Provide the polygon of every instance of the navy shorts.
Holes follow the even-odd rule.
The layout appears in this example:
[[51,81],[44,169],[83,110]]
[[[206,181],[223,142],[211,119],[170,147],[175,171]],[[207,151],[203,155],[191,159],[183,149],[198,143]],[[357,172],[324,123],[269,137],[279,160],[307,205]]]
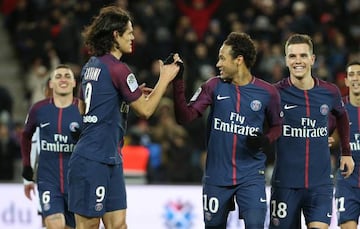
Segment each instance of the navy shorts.
[[88,217],[101,217],[107,212],[125,209],[127,208],[125,183],[124,178],[122,164],[110,165],[90,160],[78,155],[72,155],[69,165],[68,182],[69,180],[69,209],[76,214]]
[[239,208],[239,218],[243,218],[247,228],[259,227],[263,228],[266,216],[267,206],[265,187],[265,181],[260,181],[260,182],[249,184],[244,184],[232,186],[218,186],[207,184],[204,185],[203,192],[203,207],[204,221],[206,226],[217,226],[226,224],[229,212],[235,209],[235,201]]
[[68,210],[68,194],[66,193],[61,193],[60,188],[59,186],[51,184],[46,183],[39,180],[38,185],[39,199],[41,207],[41,213],[43,217],[44,218],[48,216],[53,214],[60,213],[64,214],[65,218],[66,225],[71,226],[69,227],[75,228],[75,221],[74,214]]
[[335,196],[336,200],[336,205],[338,220],[338,225],[345,223],[347,221],[353,221],[358,222],[358,221],[360,214],[360,188],[355,187],[351,187],[347,182],[341,182],[341,185],[337,185],[336,190]]
[[306,224],[317,221],[325,223],[330,225],[332,214],[333,186],[331,185],[323,185],[325,186],[320,186],[309,189],[301,188],[288,188],[272,187],[270,206],[270,229],[278,229],[299,228],[300,224],[301,211],[303,212]]

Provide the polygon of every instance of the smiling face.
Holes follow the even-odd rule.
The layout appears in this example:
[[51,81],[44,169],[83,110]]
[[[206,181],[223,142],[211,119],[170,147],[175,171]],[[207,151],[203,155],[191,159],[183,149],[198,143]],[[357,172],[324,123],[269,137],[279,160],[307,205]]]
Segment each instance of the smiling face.
[[310,48],[308,44],[304,43],[301,43],[297,44],[292,44],[288,45],[285,51],[286,51],[286,59],[285,57],[287,67],[288,67],[290,73],[290,77],[294,77],[300,80],[306,77],[311,77],[311,68],[315,61],[315,56],[310,50]]
[[218,61],[216,65],[216,67],[218,67],[220,71],[220,77],[225,80],[232,81],[238,70],[237,67],[236,63],[236,59],[233,58],[230,53],[231,53],[231,46],[226,45],[222,45],[219,51]]
[[355,64],[347,67],[347,76],[345,80],[345,84],[349,87],[350,94],[356,95],[356,96],[360,95],[360,64]]
[[54,95],[63,95],[61,96],[72,94],[74,89],[76,85],[76,82],[72,70],[67,68],[59,68],[55,70],[54,71],[50,80],[49,85],[52,90]]

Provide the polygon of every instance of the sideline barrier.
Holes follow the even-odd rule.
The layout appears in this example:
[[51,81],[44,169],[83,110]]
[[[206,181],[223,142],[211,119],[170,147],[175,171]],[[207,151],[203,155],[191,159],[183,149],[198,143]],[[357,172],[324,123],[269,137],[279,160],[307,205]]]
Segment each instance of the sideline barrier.
[[[127,215],[127,220],[129,228],[134,229],[152,228],[161,229],[174,228],[181,229],[195,229],[204,228],[202,217],[202,200],[201,195],[202,191],[201,186],[151,185],[127,185],[128,206]],[[23,195],[23,184],[0,184],[0,229],[41,229],[41,220],[39,215],[37,215],[37,200],[30,201]],[[235,210],[229,216],[227,229],[244,228],[242,220],[238,220],[238,214]],[[336,225],[336,215],[334,212],[330,229],[339,229]],[[267,188],[268,201],[271,188]],[[265,224],[268,225],[268,217]]]

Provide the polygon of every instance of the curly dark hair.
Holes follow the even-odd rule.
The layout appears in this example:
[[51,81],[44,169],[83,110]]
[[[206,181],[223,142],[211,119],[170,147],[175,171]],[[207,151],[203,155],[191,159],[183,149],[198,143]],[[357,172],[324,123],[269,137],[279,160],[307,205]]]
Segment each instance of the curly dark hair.
[[130,14],[126,11],[116,6],[108,6],[101,9],[98,15],[94,17],[92,23],[84,28],[82,35],[84,39],[85,45],[88,47],[91,54],[97,56],[99,56],[109,53],[115,42],[113,35],[113,31],[118,31],[121,36],[124,33],[127,27],[128,22],[131,21]]
[[253,41],[249,35],[245,33],[235,32],[231,32],[227,37],[227,38],[224,42],[224,44],[229,46],[233,49],[232,50],[230,54],[234,59],[240,55],[244,57],[245,64],[249,70],[252,66],[253,66],[256,60],[257,51],[255,45]]

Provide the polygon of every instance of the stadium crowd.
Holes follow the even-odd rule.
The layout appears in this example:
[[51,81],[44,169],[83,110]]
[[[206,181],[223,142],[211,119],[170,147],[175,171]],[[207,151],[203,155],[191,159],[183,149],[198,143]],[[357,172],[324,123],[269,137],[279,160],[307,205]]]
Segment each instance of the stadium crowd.
[[[107,0],[2,0],[1,11],[4,18],[4,25],[11,37],[21,67],[26,98],[29,106],[43,97],[43,87],[53,67],[61,63],[70,65],[77,77],[81,71],[80,67],[88,59],[88,53],[83,44],[80,32],[84,26],[88,24],[101,6],[111,4],[116,4],[129,11],[134,19],[134,34],[135,38],[133,53],[124,57],[123,61],[127,63],[136,75],[139,82],[153,87],[159,73],[157,59],[165,59],[170,52],[179,52],[185,64],[186,95],[189,99],[200,83],[217,74],[216,64],[219,48],[226,35],[231,31],[239,31],[249,33],[256,43],[258,53],[255,65],[251,70],[254,75],[269,82],[276,82],[288,75],[284,60],[283,44],[291,33],[305,33],[312,37],[317,57],[313,75],[330,82],[336,83],[344,96],[348,93],[344,81],[346,63],[352,60],[360,60],[360,2],[356,0],[318,0],[314,1],[292,0],[249,0],[245,1],[223,0],[140,0],[136,1],[122,0],[113,1]],[[156,115],[147,121],[136,118],[129,120],[128,131],[129,142],[146,146],[150,151],[147,183],[200,183],[205,154],[204,129],[206,120],[200,119],[184,127],[177,124],[174,118],[170,87],[169,91],[158,108]],[[269,153],[269,165],[273,159],[273,154]],[[10,136],[17,142],[16,133]],[[1,163],[6,159],[0,158]],[[13,125],[11,131],[15,132]]]

